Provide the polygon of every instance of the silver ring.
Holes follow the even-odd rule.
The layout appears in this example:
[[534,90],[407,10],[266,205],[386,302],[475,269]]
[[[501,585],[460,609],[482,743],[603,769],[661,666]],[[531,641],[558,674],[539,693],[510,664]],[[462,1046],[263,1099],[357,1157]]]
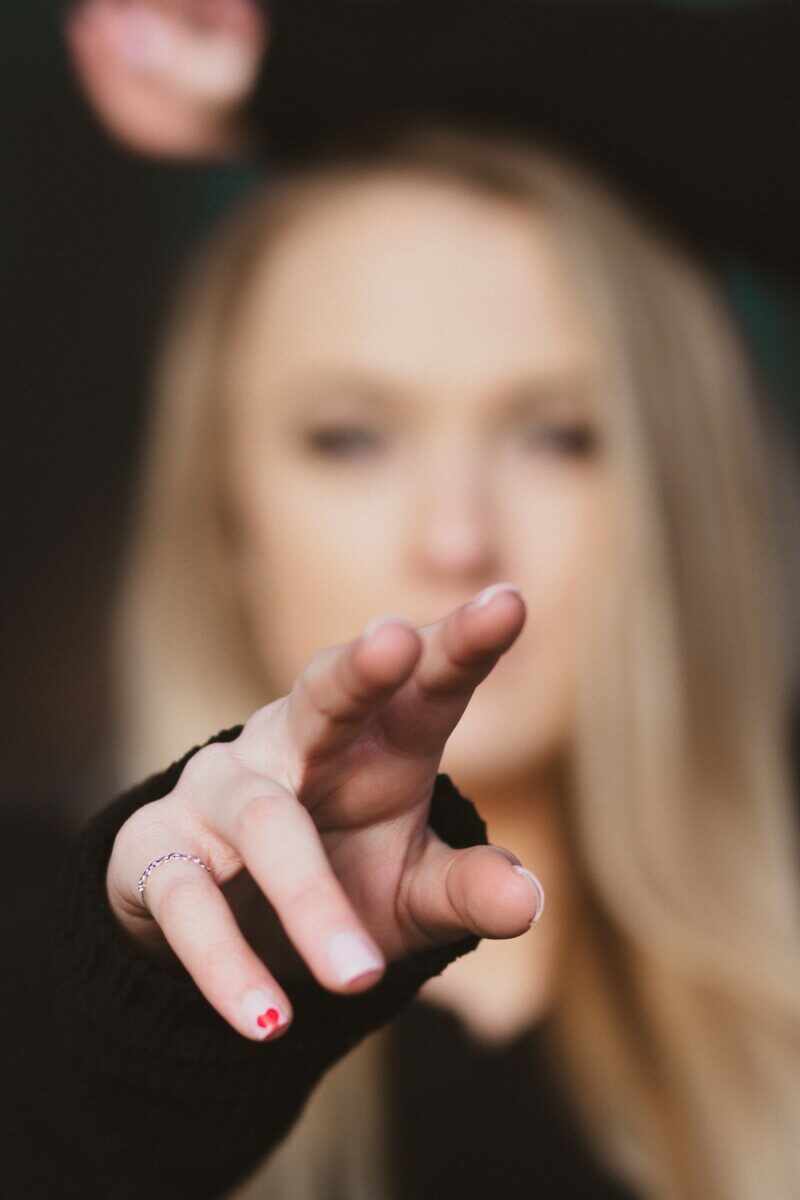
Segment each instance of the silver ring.
[[210,869],[199,857],[177,851],[172,851],[149,863],[138,880],[137,891],[145,908],[149,908],[145,895],[145,887],[147,880],[154,870],[166,862],[180,860],[194,862],[211,875]]

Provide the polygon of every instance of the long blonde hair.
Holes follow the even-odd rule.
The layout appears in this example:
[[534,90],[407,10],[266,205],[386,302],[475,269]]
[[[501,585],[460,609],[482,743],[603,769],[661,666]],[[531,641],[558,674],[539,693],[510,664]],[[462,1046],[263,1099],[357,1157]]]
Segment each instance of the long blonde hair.
[[[652,1200],[736,1200],[800,1194],[800,897],[786,734],[796,655],[774,511],[774,456],[756,414],[755,384],[733,320],[704,272],[602,186],[575,167],[526,143],[484,133],[421,127],[302,170],[253,194],[205,249],[183,288],[168,335],[116,616],[120,785],[135,781],[274,697],[256,669],[226,552],[226,514],[217,450],[225,390],[225,348],[253,268],[283,227],[332,188],[379,170],[441,178],[550,218],[568,266],[610,355],[605,444],[614,466],[617,523],[613,561],[598,584],[591,630],[587,628],[580,728],[564,815],[582,901],[580,930],[569,946],[552,1024],[554,1052],[580,1118],[602,1161]],[[326,1179],[343,1179],[350,1200],[390,1196],[381,1101],[387,1031],[379,1031],[327,1075],[288,1138],[245,1194],[322,1200]]]

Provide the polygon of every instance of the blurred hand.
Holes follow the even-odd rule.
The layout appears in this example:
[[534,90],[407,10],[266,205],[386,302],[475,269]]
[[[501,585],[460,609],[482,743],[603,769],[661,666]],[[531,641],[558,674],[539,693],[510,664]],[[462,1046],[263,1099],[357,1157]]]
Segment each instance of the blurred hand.
[[267,42],[267,21],[255,0],[83,0],[69,12],[65,25],[66,40],[78,80],[95,113],[111,136],[128,148],[147,155],[185,159],[233,159],[247,155],[247,135],[241,115],[246,100],[254,86]]
[[[473,933],[494,939],[522,935],[541,910],[541,889],[510,852],[485,845],[456,850],[438,838],[427,819],[442,752],[476,688],[514,641],[524,625],[525,607],[519,593],[500,587],[480,607],[461,606],[434,623],[417,629],[395,617],[367,636],[321,650],[310,659],[289,694],[254,712],[234,741],[201,747],[187,762],[172,793],[136,811],[118,832],[108,867],[107,893],[115,916],[130,937],[147,951],[175,953],[209,1002],[240,1033],[255,1040],[285,1031],[291,1016],[290,1000],[272,972],[284,966],[283,982],[310,972],[325,989],[345,993],[363,991],[379,980],[387,962]],[[154,869],[145,883],[146,908],[136,890],[146,865],[175,850],[200,858],[209,869],[177,859]]]

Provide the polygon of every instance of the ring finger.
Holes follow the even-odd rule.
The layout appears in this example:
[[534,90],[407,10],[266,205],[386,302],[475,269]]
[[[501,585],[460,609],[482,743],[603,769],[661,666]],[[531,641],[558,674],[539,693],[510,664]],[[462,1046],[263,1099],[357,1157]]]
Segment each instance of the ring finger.
[[147,906],[170,946],[208,1001],[238,1032],[255,1041],[281,1035],[291,1022],[292,1012],[287,995],[246,941],[221,891],[210,875],[191,864],[175,862],[153,874],[147,883]]
[[387,743],[404,754],[413,753],[423,756],[439,753],[463,714],[476,687],[490,672],[498,660],[511,646],[521,631],[526,617],[525,604],[515,584],[494,584],[438,621],[416,629],[422,643],[422,651],[411,676],[390,700],[381,715],[381,727]]

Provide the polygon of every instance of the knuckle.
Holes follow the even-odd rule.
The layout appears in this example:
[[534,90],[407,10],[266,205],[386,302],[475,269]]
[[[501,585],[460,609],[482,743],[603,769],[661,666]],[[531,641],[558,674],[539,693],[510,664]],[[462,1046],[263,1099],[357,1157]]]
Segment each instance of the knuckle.
[[120,828],[115,841],[115,849],[125,856],[134,859],[147,855],[148,851],[145,847],[151,847],[169,839],[172,835],[175,825],[170,818],[171,808],[169,802],[165,799],[150,802],[134,812]]
[[294,876],[285,880],[282,889],[284,902],[290,907],[314,912],[324,916],[326,923],[334,919],[346,924],[353,920],[353,910],[341,884],[331,866],[315,864],[312,869],[301,863]]
[[239,768],[226,743],[211,743],[201,748],[185,765],[176,789],[182,792],[197,786],[214,791],[218,787],[229,783],[231,778]]
[[316,874],[291,881],[287,887],[284,899],[287,904],[293,908],[320,911],[324,911],[326,919],[336,915],[342,905],[336,884],[327,874]]
[[229,744],[231,758],[238,767],[249,775],[260,779],[262,788],[269,779],[277,777],[291,779],[289,769],[295,760],[286,733],[286,720],[289,697],[281,697],[253,714],[236,741]]
[[237,835],[243,839],[261,835],[273,822],[278,812],[283,811],[290,802],[290,798],[263,792],[255,796],[252,796],[242,804],[237,814],[235,823]]
[[313,652],[309,657],[306,662],[303,674],[309,673],[314,674],[325,665],[329,657],[329,650],[326,648],[321,648]]
[[396,898],[395,909],[400,928],[404,930],[410,942],[426,948],[437,944],[436,939],[426,925],[420,914],[430,908],[430,904],[425,902],[425,889],[415,877],[409,885],[399,887]]
[[332,659],[331,647],[315,650],[307,660],[296,681],[297,688],[311,697],[315,694],[318,683],[328,672]]
[[280,720],[285,704],[285,697],[279,697],[254,711],[244,723],[241,733],[234,741],[228,744],[235,755],[244,746],[254,741],[260,743],[272,734]]
[[[192,920],[202,906],[202,892],[194,880],[179,875],[163,882],[157,893],[154,915],[160,924],[169,924],[179,921]],[[150,901],[151,907],[154,901]]]

